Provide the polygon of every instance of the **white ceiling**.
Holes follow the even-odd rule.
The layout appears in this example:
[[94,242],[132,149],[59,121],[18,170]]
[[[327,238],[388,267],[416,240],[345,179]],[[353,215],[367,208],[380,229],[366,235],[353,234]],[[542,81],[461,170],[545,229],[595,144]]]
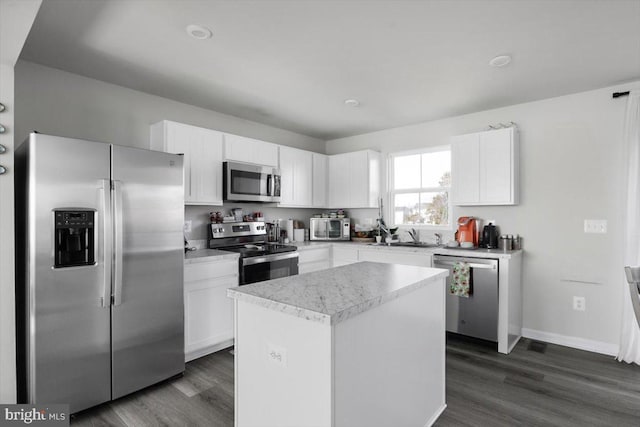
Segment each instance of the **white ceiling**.
[[[44,0],[22,54],[23,59],[326,140],[603,87],[640,79],[640,0],[532,0],[366,1],[362,0],[306,1],[106,0],[102,1]],[[212,39],[196,40],[186,34],[185,27],[195,22],[213,30]],[[499,54],[512,54],[513,62],[506,68],[490,68],[487,61]],[[346,107],[342,101],[352,97],[362,102],[359,108]]]

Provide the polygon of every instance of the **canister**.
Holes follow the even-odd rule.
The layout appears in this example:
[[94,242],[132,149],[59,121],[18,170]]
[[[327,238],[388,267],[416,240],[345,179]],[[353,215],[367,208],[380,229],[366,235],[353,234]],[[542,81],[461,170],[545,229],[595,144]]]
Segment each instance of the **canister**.
[[499,241],[498,247],[503,250],[506,251],[512,250],[512,245],[513,239],[508,235],[501,235]]

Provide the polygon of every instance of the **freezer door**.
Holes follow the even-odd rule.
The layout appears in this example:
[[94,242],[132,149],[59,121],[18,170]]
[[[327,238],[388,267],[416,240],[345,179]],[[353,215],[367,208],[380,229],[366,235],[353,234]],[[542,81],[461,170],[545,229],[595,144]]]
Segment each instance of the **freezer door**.
[[[24,223],[26,244],[24,253],[17,253],[20,268],[25,269],[17,275],[18,300],[25,304],[17,310],[22,319],[18,323],[24,325],[25,353],[19,364],[24,364],[25,377],[20,380],[26,385],[25,394],[21,399],[31,403],[68,403],[74,412],[108,401],[110,397],[110,311],[108,297],[110,286],[110,265],[105,266],[105,251],[109,251],[109,233],[105,236],[105,230],[109,225],[105,211],[109,213],[109,167],[110,145],[33,133],[16,155],[25,174],[16,183],[16,194],[27,203],[19,208],[18,214],[26,219]],[[85,235],[80,239],[63,242],[65,248],[76,252],[90,243],[96,256],[89,265],[66,267],[55,267],[54,249],[56,238],[55,222],[56,210],[61,208],[70,211],[93,212],[93,243]]]
[[112,146],[114,248],[112,326],[112,398],[117,398],[163,380],[184,371],[184,334],[183,267],[184,260],[183,235],[184,210],[183,201],[183,177],[182,156],[118,146]]

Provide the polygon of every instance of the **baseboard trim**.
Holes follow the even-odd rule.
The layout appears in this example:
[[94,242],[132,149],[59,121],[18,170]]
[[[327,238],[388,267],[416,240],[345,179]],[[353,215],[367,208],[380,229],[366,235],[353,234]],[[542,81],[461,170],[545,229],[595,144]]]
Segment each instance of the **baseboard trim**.
[[234,340],[235,339],[231,338],[218,343],[194,350],[188,351],[185,352],[185,363],[204,356],[234,345]]
[[522,328],[522,337],[564,346],[597,353],[612,356],[617,356],[619,351],[619,345],[569,336],[552,333],[530,329]]

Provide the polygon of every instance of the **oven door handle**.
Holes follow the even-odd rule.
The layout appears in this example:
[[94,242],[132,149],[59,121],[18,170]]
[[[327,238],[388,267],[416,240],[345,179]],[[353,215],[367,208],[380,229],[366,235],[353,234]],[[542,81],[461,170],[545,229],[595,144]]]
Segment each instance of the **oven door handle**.
[[289,259],[298,258],[299,254],[296,250],[295,252],[289,252],[274,254],[267,255],[258,257],[250,257],[241,259],[243,266],[252,265],[258,264]]

